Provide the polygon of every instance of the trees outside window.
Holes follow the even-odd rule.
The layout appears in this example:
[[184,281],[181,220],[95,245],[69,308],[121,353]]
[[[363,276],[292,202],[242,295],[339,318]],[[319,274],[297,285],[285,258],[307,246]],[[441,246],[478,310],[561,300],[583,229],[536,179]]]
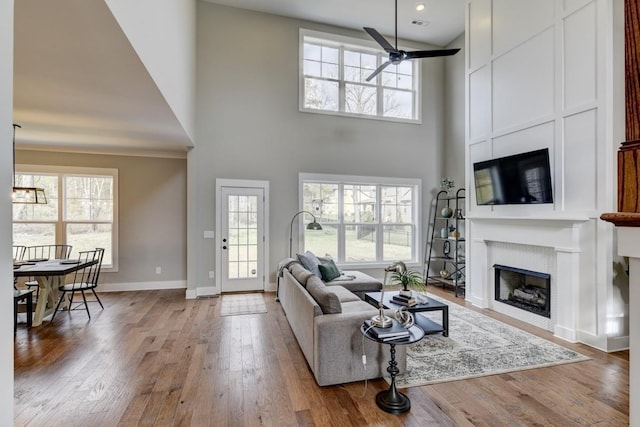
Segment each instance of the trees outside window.
[[300,174],[301,194],[301,209],[312,212],[321,223],[323,231],[306,231],[300,223],[300,231],[304,233],[304,250],[309,250],[319,255],[329,254],[341,264],[376,264],[385,265],[392,261],[419,262],[420,213],[419,208],[420,180],[327,175],[321,174]]
[[385,70],[369,82],[365,80],[378,66],[387,61],[388,53],[367,45],[364,40],[353,39],[301,29],[301,63],[300,72],[301,102],[300,107],[302,111],[344,115],[397,121],[420,122],[419,76],[420,72],[420,61],[405,61],[397,65],[388,66]]
[[72,258],[79,252],[94,249],[98,247],[105,249],[103,268],[113,271],[117,268],[117,169],[70,168],[35,166],[16,166],[16,185],[38,186],[45,189],[48,203],[44,205],[13,204],[13,244],[18,245],[67,244],[72,245]]

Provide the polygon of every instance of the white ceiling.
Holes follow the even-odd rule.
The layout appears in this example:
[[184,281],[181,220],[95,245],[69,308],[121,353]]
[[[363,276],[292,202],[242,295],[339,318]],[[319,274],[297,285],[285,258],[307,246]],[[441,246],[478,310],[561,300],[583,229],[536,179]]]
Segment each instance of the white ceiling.
[[[192,143],[107,7],[103,1],[58,0],[54,1],[22,0],[15,2],[14,73],[14,121],[23,127],[16,132],[17,147],[24,149],[40,149],[53,147],[57,150],[96,152],[120,152],[130,154],[173,155],[184,156]],[[210,2],[356,29],[368,26],[375,28],[391,40],[394,34],[394,2],[390,0],[205,0]],[[400,38],[444,46],[464,31],[464,0],[426,0],[424,12],[415,11],[416,0],[399,0],[398,34]],[[428,21],[429,25],[419,26],[409,23],[413,19]]]
[[[329,24],[354,29],[361,29],[365,26],[374,28],[389,38],[394,35],[395,22],[394,1],[389,0],[204,0],[209,2],[246,9]],[[442,47],[447,45],[464,31],[465,7],[466,0],[398,0],[398,37],[427,43]],[[415,11],[418,3],[424,4],[426,8],[422,12]],[[411,23],[414,19],[429,23],[421,26]]]

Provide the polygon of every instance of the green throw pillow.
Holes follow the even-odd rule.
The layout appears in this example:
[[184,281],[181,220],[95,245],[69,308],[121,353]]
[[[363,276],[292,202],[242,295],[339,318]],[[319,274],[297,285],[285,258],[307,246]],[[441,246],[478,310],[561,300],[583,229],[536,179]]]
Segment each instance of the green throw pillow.
[[320,271],[321,275],[323,281],[328,282],[334,280],[340,276],[340,272],[338,268],[333,260],[329,260],[326,264],[320,264],[318,267]]

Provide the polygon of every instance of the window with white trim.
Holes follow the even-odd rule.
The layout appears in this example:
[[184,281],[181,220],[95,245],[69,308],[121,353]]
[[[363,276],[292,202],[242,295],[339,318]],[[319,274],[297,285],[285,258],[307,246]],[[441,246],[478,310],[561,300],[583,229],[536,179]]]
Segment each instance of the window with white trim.
[[81,168],[16,165],[16,186],[32,186],[44,188],[48,203],[35,205],[23,204],[13,204],[13,245],[31,246],[53,244],[72,244],[72,257],[77,256],[78,252],[104,247],[103,269],[107,271],[117,271],[117,180],[118,174],[116,169]]
[[365,80],[380,65],[388,60],[388,54],[372,42],[308,30],[300,29],[300,111],[420,123],[420,92],[419,87],[420,61],[404,61],[398,65],[390,65],[369,82]]
[[366,265],[386,265],[390,262],[401,260],[407,263],[419,263],[420,209],[420,196],[421,180],[415,179],[326,175],[322,174],[299,174],[301,209],[313,213],[322,226],[323,230],[306,230],[304,224],[314,219],[305,214],[299,225],[303,238],[302,248],[313,252],[317,255],[331,255],[339,264]]

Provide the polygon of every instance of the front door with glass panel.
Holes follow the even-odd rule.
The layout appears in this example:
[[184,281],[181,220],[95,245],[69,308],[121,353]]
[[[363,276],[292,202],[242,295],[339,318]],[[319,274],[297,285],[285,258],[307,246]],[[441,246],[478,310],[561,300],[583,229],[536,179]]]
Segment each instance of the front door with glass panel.
[[221,271],[222,275],[221,286],[222,292],[254,291],[263,291],[265,284],[265,274],[263,270],[264,244],[264,190],[260,188],[221,187],[221,210]]

